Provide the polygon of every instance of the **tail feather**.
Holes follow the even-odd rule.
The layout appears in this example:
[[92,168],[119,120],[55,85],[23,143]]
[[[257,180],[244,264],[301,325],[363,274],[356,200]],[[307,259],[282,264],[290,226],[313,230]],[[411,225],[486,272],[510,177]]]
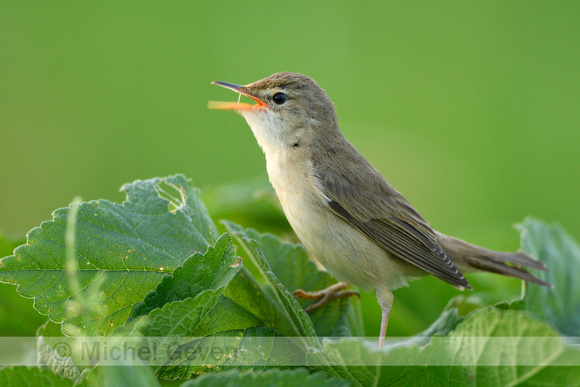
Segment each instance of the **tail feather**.
[[[519,266],[527,267],[536,269],[544,271],[549,271],[549,270],[544,263],[537,260],[522,252],[508,253],[499,253],[491,250],[487,250],[498,255],[499,261],[512,263]],[[489,258],[494,259],[494,257],[492,256]]]
[[470,244],[459,239],[438,233],[438,238],[439,242],[445,250],[448,256],[463,272],[484,271],[500,274],[517,278],[544,286],[553,287],[549,283],[534,276],[522,267],[526,267],[545,271],[549,271],[545,264],[537,260],[522,252],[508,253],[494,251]]
[[481,270],[517,278],[544,286],[552,287],[552,285],[534,276],[527,271],[518,267],[508,265],[502,262],[498,262],[491,259],[471,259],[470,257],[466,257],[467,263],[473,268],[477,270]]

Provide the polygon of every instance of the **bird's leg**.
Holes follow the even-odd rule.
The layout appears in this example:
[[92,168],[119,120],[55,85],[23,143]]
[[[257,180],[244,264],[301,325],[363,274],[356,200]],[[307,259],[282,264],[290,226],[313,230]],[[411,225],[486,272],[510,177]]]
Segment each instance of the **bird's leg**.
[[333,300],[348,297],[355,295],[360,298],[359,292],[355,290],[342,290],[350,285],[342,283],[337,283],[326,288],[320,291],[310,292],[306,292],[300,288],[292,293],[296,298],[315,299],[320,299],[320,301],[307,307],[305,310],[308,314],[309,313],[325,305],[329,302]]
[[388,321],[393,302],[393,294],[389,290],[383,289],[377,289],[376,293],[379,304],[382,310],[382,318],[379,338],[378,345],[378,349],[381,350],[383,346],[385,338]]

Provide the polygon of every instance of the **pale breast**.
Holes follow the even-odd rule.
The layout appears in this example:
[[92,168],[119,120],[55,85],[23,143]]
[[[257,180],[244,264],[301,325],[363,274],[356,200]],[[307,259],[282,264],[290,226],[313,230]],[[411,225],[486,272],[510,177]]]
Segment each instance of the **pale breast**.
[[306,248],[332,276],[343,282],[355,285],[368,290],[379,288],[394,289],[406,285],[405,277],[408,273],[409,265],[398,258],[394,258],[359,231],[337,216],[328,208],[327,201],[313,173],[308,157],[298,160],[295,155],[288,152],[280,152],[274,155],[267,155],[268,171],[271,183],[275,189],[287,218],[298,237]]

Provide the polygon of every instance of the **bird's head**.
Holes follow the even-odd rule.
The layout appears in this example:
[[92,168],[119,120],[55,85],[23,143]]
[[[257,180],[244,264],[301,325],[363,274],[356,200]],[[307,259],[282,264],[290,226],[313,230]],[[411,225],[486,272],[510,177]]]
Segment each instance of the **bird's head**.
[[269,150],[278,151],[285,147],[308,146],[314,138],[333,135],[338,129],[335,109],[333,104],[324,91],[314,80],[302,74],[287,72],[281,72],[247,85],[240,85],[217,81],[212,83],[232,90],[253,99],[257,104],[226,102],[209,102],[209,109],[233,110],[244,116],[252,129],[257,140],[267,154]]

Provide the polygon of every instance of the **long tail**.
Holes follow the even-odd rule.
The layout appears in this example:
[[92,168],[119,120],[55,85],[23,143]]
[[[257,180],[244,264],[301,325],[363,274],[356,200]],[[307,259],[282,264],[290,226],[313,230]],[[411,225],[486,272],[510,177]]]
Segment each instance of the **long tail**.
[[[537,260],[522,252],[508,253],[494,251],[470,244],[459,239],[439,233],[437,233],[439,242],[446,252],[449,258],[464,272],[485,271],[518,278],[530,282],[538,284],[543,286],[552,287],[552,285],[534,276],[522,267],[526,267],[545,271],[549,271],[545,264]],[[506,264],[508,263],[513,264],[513,266]]]

